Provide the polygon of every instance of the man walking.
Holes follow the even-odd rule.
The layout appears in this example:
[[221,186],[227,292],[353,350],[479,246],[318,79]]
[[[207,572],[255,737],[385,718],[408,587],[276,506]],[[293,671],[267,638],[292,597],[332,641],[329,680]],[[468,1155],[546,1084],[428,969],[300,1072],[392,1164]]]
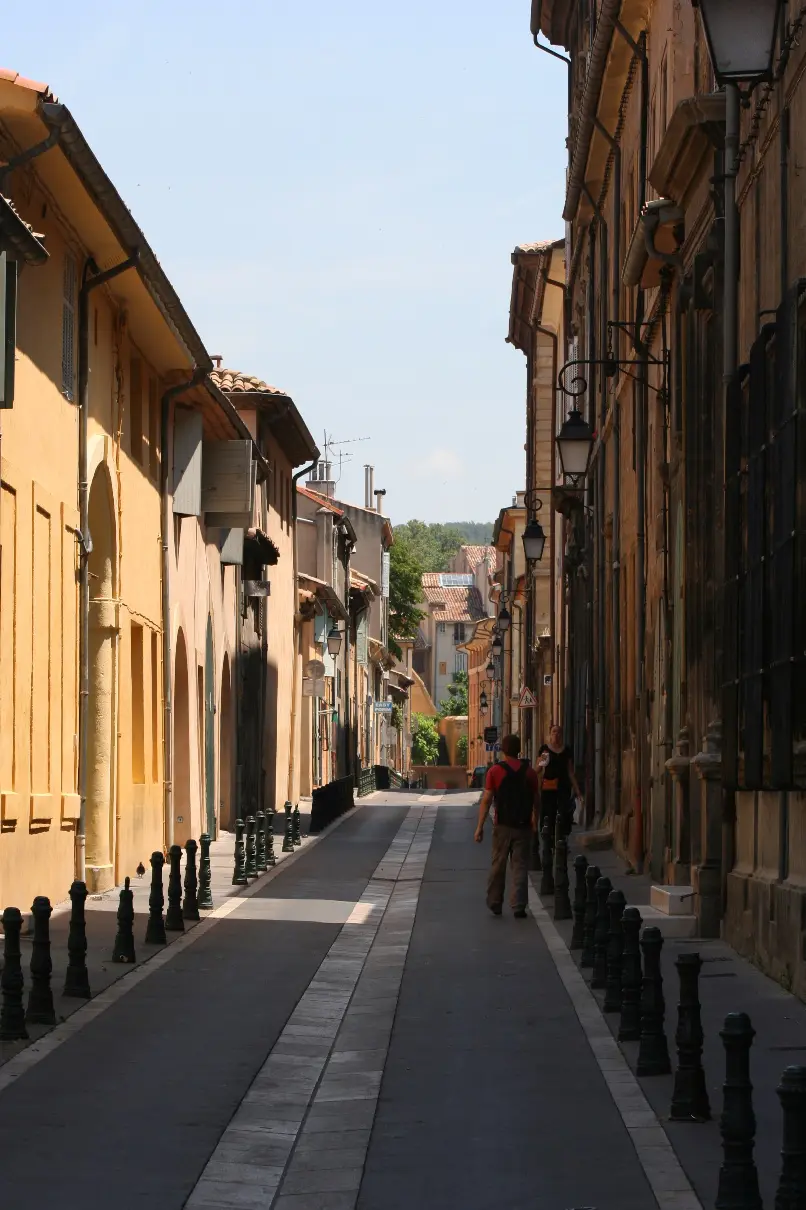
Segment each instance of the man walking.
[[525,918],[528,899],[528,870],[532,835],[537,826],[539,807],[539,779],[527,760],[519,760],[520,740],[516,734],[503,737],[501,746],[505,759],[491,767],[487,774],[485,788],[480,801],[475,840],[478,844],[483,841],[485,820],[494,801],[494,821],[492,845],[492,861],[487,888],[487,906],[496,916],[502,913],[508,858],[512,860],[512,885],[510,899],[515,918]]

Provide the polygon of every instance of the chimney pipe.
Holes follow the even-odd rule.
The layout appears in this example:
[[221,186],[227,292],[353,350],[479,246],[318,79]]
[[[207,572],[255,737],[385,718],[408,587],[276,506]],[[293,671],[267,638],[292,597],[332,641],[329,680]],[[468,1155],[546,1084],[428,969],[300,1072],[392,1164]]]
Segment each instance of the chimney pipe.
[[376,511],[380,514],[382,511],[381,506],[382,500],[380,499],[386,495],[386,489],[378,489],[374,491],[374,495],[376,499]]
[[374,469],[372,466],[368,466],[368,481],[367,506],[370,510],[374,508]]

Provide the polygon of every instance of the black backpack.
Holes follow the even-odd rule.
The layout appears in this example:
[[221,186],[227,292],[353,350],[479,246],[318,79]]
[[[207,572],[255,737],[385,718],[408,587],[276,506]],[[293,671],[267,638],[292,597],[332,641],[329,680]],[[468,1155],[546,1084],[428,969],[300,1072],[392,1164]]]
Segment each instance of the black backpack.
[[502,762],[504,777],[495,795],[496,821],[499,825],[518,828],[528,827],[531,822],[534,806],[534,792],[527,780],[527,772],[530,766],[528,761],[522,759],[519,770],[515,770],[506,762]]

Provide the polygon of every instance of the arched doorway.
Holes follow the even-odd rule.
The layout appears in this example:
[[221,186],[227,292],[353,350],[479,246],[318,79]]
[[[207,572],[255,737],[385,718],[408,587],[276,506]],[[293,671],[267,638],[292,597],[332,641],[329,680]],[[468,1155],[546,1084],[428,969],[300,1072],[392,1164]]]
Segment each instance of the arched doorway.
[[113,800],[115,739],[114,704],[116,664],[117,617],[114,605],[116,594],[116,535],[111,488],[106,469],[102,464],[94,473],[89,498],[89,528],[92,547],[89,557],[89,687],[87,725],[86,877],[89,889],[97,893],[115,885],[114,858],[114,804]]
[[234,818],[232,788],[232,704],[229,657],[225,654],[222,671],[221,700],[219,719],[220,813],[220,827],[227,830],[234,830]]
[[206,830],[213,840],[216,836],[215,785],[215,683],[213,630],[211,618],[208,616],[206,639],[204,683],[204,794],[206,817]]
[[173,768],[173,834],[175,843],[182,844],[191,837],[190,747],[189,676],[186,644],[183,633],[180,629],[177,636],[174,669]]

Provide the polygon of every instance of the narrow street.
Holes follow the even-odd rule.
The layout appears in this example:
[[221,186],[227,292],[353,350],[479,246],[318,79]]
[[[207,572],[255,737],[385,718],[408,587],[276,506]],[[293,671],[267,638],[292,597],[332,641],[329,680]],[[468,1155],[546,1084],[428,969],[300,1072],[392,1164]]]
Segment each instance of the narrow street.
[[[567,926],[555,926],[533,887],[528,920],[490,916],[483,901],[489,847],[472,843],[478,794],[399,791],[373,794],[329,830],[188,935],[76,1012],[43,1052],[35,1042],[0,1066],[0,1204],[19,1210],[82,1207],[94,1186],[113,1190],[117,1210],[162,1210],[284,1207],[288,1210],[397,1210],[406,1207],[529,1210],[595,1206],[597,1210],[693,1210],[712,1201],[720,1160],[717,1124],[664,1127],[672,1078],[636,1081],[632,1046],[621,1052],[570,951]],[[764,1010],[765,1043],[802,1037],[804,1006],[749,969],[727,993],[743,1009],[756,1000]],[[773,1077],[765,1068],[757,1081],[764,1106],[758,1162],[769,1194],[777,1160]],[[706,1069],[714,1116],[719,1117],[721,1048],[706,1004]],[[667,1032],[674,1030],[675,984],[667,984]]]

